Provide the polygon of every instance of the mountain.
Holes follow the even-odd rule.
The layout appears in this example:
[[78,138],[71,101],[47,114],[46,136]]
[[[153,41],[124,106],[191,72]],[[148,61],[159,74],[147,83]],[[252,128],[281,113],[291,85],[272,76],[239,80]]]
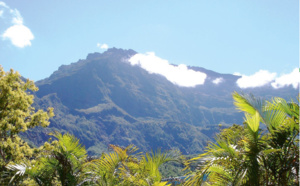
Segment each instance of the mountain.
[[[268,99],[274,96],[293,98],[297,97],[297,91],[291,87],[275,89],[270,86],[247,89],[240,89],[235,83],[240,76],[219,73],[199,67],[189,67],[187,68],[207,74],[205,84],[192,87],[182,87],[174,84],[163,76],[158,74],[150,73],[139,66],[130,64],[128,60],[137,53],[135,51],[112,48],[105,52],[89,54],[86,59],[67,65],[63,65],[49,77],[36,83],[40,90],[35,93],[35,108],[41,108],[54,107],[55,117],[51,119],[51,125],[45,129],[39,128],[26,133],[26,137],[36,144],[40,144],[48,139],[47,133],[54,130],[72,133],[80,139],[91,154],[96,154],[106,149],[108,144],[115,144],[123,146],[134,144],[144,151],[160,148],[165,149],[177,148],[185,154],[201,152],[208,142],[220,128],[219,123],[223,126],[228,126],[234,123],[242,124],[243,115],[235,110],[231,96],[233,91],[251,92],[256,96],[262,96]],[[222,78],[222,83],[217,84],[212,82],[217,78]]]

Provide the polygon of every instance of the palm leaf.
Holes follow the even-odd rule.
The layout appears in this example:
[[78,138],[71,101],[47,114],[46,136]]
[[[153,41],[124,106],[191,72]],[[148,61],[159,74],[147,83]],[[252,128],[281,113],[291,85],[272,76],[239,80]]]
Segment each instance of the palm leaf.
[[11,179],[9,183],[10,185],[16,177],[20,177],[24,176],[25,173],[27,169],[29,169],[31,168],[24,164],[10,164],[6,166],[6,168],[12,171],[16,172],[14,176]]
[[260,122],[260,116],[258,112],[256,110],[255,113],[253,115],[247,114],[245,114],[245,122],[251,131],[255,133],[258,131]]
[[248,114],[253,115],[257,113],[255,112],[259,112],[260,115],[262,115],[265,102],[265,101],[254,97],[253,95],[243,94],[239,94],[236,92],[235,92],[231,95],[233,95],[234,103],[237,109],[243,112],[250,113]]

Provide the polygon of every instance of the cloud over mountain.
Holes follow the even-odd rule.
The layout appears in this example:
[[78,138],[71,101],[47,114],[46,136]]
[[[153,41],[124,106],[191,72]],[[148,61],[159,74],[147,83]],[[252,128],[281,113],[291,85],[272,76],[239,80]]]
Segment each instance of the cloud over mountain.
[[217,78],[212,81],[214,84],[218,85],[218,84],[223,82],[225,80],[221,77],[219,78]]
[[276,73],[271,73],[266,70],[260,70],[254,74],[249,76],[245,75],[241,75],[243,76],[236,81],[237,85],[241,88],[249,88],[260,87],[270,83],[275,79],[276,75]]
[[[9,23],[8,27],[1,35],[2,39],[4,40],[9,39],[13,45],[20,48],[23,48],[27,46],[31,46],[31,42],[34,38],[34,36],[30,29],[24,25],[23,20],[23,18],[20,13],[17,9],[12,9],[7,5],[4,2],[0,1],[0,19],[8,19]],[[3,31],[1,30],[0,30],[1,33]]]
[[272,86],[275,88],[280,88],[291,85],[296,89],[298,87],[299,87],[300,76],[299,69],[297,68],[295,68],[291,73],[287,74],[285,74],[275,79],[275,82],[272,83]]
[[252,75],[249,76],[240,74],[241,73],[235,73],[235,75],[239,75],[242,77],[237,80],[237,85],[241,88],[250,88],[261,87],[266,85],[269,84],[274,88],[280,88],[291,85],[296,89],[299,85],[300,78],[299,69],[295,68],[292,72],[288,74],[284,74],[276,78],[277,74],[276,73],[272,73],[266,70],[261,70]]
[[207,76],[206,74],[201,72],[192,70],[187,67],[186,65],[182,64],[181,64],[177,66],[169,64],[169,62],[156,56],[154,52],[149,52],[145,54],[137,54],[133,56],[129,59],[130,64],[133,65],[137,65],[151,73],[159,74],[164,76],[171,82],[179,86],[188,87],[194,87],[197,85],[203,85]]

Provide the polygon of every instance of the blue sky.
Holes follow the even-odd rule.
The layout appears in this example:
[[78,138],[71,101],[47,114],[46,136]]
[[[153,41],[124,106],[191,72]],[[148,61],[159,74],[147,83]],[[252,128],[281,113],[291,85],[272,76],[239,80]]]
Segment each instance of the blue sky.
[[187,1],[167,0],[162,1],[120,0],[111,1],[93,0],[67,0],[63,1],[55,0],[48,1],[36,0],[23,1],[19,0],[0,0],[0,63],[6,71],[12,68],[20,72],[23,76],[36,81],[47,77],[61,65],[75,62],[81,59],[85,59],[88,53],[99,52],[104,52],[106,47],[101,48],[105,44],[109,47],[132,49],[147,56],[147,52],[154,52],[156,56],[173,64],[182,64],[202,67],[222,73],[239,73],[249,77],[260,72],[258,77],[266,75],[273,79],[282,75],[290,73],[299,66],[299,0],[284,1],[280,0],[191,0]]

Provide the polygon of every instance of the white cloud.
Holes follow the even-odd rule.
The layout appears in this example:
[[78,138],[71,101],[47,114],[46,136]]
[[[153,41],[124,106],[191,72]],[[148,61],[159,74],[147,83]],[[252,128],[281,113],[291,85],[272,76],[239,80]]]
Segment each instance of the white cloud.
[[102,44],[100,48],[103,49],[108,49],[108,45],[107,44],[103,44],[103,46]]
[[156,56],[153,52],[149,52],[145,54],[137,54],[133,56],[129,59],[129,62],[133,65],[137,65],[151,73],[159,74],[165,76],[168,80],[177,85],[185,87],[194,87],[197,85],[205,84],[204,83],[207,76],[205,73],[195,71],[187,68],[187,66],[182,64],[177,66],[171,65],[170,65],[168,61],[160,58]]
[[109,48],[107,44],[103,44],[97,43],[97,47],[101,49],[108,49]]
[[220,83],[224,81],[224,80],[221,76],[220,78],[216,78],[216,79],[212,81],[213,83],[218,85]]
[[[23,18],[20,13],[17,9],[12,9],[4,3],[5,2],[0,1],[0,7],[3,7],[4,9],[0,11],[0,18],[7,19],[8,19],[10,23],[11,24],[6,27],[7,28],[4,32],[4,33],[0,35],[3,40],[7,39],[11,41],[11,43],[17,47],[18,47],[22,48],[27,46],[31,46],[31,42],[34,38],[34,36],[30,29],[24,25],[23,20]],[[5,16],[2,15],[5,13]]]
[[243,75],[239,73],[235,73],[235,75],[236,75],[243,76],[236,81],[237,85],[241,88],[251,88],[260,87],[269,84],[274,88],[282,88],[286,86],[292,86],[296,89],[299,85],[300,81],[300,73],[298,68],[295,68],[292,72],[288,74],[284,74],[279,77],[276,77],[276,73],[271,73],[265,70],[261,70],[252,75],[249,76]]
[[275,88],[280,88],[291,85],[296,89],[298,86],[299,88],[300,77],[300,73],[298,68],[295,68],[291,73],[287,74],[285,74],[275,79],[275,82],[271,83],[271,85]]
[[2,34],[3,39],[10,39],[13,45],[17,46],[18,47],[22,48],[26,46],[31,46],[31,40],[35,39],[30,29],[25,26],[21,24],[19,25],[14,25],[10,27],[5,31],[3,35]]
[[236,81],[237,85],[241,88],[249,88],[260,87],[266,85],[270,83],[275,79],[276,75],[276,73],[271,73],[265,70],[261,70],[250,76],[242,75],[243,76]]

